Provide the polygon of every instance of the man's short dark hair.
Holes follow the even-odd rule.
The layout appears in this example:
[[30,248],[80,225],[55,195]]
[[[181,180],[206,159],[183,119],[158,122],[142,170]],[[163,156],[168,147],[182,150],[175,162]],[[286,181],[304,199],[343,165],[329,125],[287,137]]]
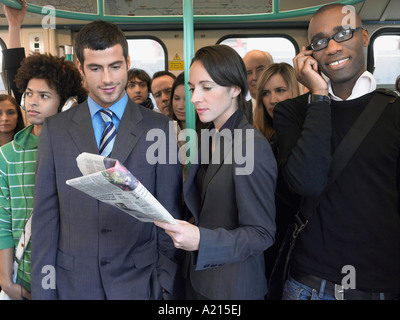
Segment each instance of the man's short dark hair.
[[176,78],[176,76],[172,73],[168,71],[162,70],[163,71],[159,71],[154,73],[152,79],[152,83],[156,78],[161,77],[166,75],[171,77],[174,81]]
[[129,70],[128,71],[128,82],[131,81],[136,78],[142,81],[146,82],[147,87],[150,93],[151,89],[151,78],[148,73],[145,70],[141,69],[133,68]]
[[152,80],[156,79],[157,78],[162,76],[167,75],[174,79],[175,81],[176,77],[173,73],[172,73],[168,71],[164,71],[164,70],[162,71],[158,71],[153,74]]
[[125,61],[127,61],[129,50],[127,41],[125,35],[122,31],[116,24],[101,20],[97,20],[86,25],[79,31],[75,40],[75,49],[77,57],[83,68],[84,61],[84,57],[83,53],[84,49],[99,50],[104,50],[112,47],[118,44],[122,46]]

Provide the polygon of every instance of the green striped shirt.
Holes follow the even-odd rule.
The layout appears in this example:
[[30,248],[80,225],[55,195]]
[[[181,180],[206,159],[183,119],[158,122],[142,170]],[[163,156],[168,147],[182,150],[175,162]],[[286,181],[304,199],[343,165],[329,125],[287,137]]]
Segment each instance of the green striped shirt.
[[[33,199],[35,176],[35,167],[38,142],[38,138],[31,133],[33,126],[31,125],[22,130],[16,134],[13,141],[0,147],[0,249],[4,249],[13,247],[16,248],[30,214],[33,208]],[[21,284],[26,289],[30,292],[31,264],[31,243],[29,243],[26,249],[18,270],[17,283]]]

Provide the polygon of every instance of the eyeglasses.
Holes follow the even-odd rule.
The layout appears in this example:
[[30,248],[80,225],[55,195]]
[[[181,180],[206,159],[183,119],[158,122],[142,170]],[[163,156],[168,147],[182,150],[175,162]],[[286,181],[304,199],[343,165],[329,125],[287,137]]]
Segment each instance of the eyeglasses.
[[306,49],[309,50],[318,51],[323,49],[327,47],[329,43],[330,40],[332,39],[339,43],[342,42],[349,40],[353,37],[354,32],[363,29],[363,27],[358,27],[354,29],[345,29],[333,35],[332,37],[320,39],[312,42],[311,43]]

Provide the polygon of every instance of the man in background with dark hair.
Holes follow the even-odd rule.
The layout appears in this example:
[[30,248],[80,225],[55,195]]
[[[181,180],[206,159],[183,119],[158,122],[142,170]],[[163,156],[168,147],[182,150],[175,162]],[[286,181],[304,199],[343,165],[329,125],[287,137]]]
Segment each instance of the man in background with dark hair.
[[169,105],[171,100],[171,96],[172,86],[176,77],[175,75],[168,71],[159,71],[155,73],[152,78],[151,89],[156,105],[159,111],[169,117]]
[[128,81],[126,89],[127,94],[129,98],[136,102],[136,103],[145,107],[152,110],[154,109],[153,103],[150,97],[151,87],[151,79],[147,72],[142,69],[137,69],[135,68],[128,71]]
[[[146,140],[146,133],[150,130],[156,128],[165,132],[167,139],[158,143],[168,143],[169,118],[138,105],[129,99],[125,91],[130,60],[125,36],[117,25],[103,21],[96,21],[85,25],[77,35],[75,44],[78,68],[86,81],[90,93],[87,101],[62,114],[45,121],[39,147],[34,207],[35,213],[32,224],[32,236],[35,240],[32,249],[32,299],[72,299],[76,300],[125,299],[161,299],[163,291],[172,292],[176,269],[175,256],[177,252],[170,238],[152,223],[144,223],[112,206],[103,203],[67,185],[65,181],[82,175],[75,163],[77,156],[83,152],[105,155],[118,160],[143,184],[174,217],[180,218],[182,173],[181,164],[148,164],[145,151],[155,142]],[[56,277],[54,285],[43,286],[48,276],[42,269],[53,265]],[[103,144],[102,133],[111,123],[116,137]],[[108,114],[110,124],[106,126],[101,114]]]

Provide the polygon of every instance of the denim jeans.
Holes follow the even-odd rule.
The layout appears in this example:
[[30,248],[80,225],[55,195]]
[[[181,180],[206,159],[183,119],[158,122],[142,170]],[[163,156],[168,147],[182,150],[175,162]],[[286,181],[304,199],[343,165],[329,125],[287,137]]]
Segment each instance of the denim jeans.
[[[322,279],[320,290],[318,291],[303,284],[295,280],[291,276],[285,283],[282,300],[337,300],[334,296],[324,293],[325,289],[326,281]],[[366,293],[369,297],[360,297],[360,295],[355,296],[350,294],[348,298],[350,300],[399,300],[399,294],[390,294],[388,295],[384,293],[372,293],[370,294]],[[368,295],[374,295],[372,296]]]
[[334,296],[330,295],[324,293],[326,281],[324,280],[322,281],[320,290],[318,291],[300,283],[293,279],[294,278],[289,277],[285,284],[284,289],[282,300],[336,300]]

